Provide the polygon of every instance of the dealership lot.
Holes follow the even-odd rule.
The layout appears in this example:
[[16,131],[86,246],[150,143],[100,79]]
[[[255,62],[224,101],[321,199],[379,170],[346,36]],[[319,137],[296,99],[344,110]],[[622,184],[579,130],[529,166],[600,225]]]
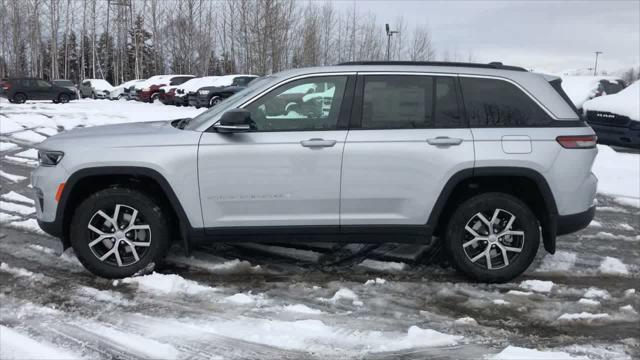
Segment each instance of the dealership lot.
[[84,100],[62,105],[40,102],[17,105],[0,102],[1,187],[0,228],[0,326],[21,330],[13,344],[34,343],[32,351],[46,351],[54,357],[125,358],[333,358],[354,357],[381,358],[469,358],[529,348],[594,359],[631,358],[640,356],[640,289],[637,284],[640,276],[640,208],[638,190],[640,154],[621,153],[602,146],[594,170],[601,181],[596,218],[586,230],[558,239],[558,252],[552,256],[540,249],[535,265],[517,281],[497,286],[468,282],[445,264],[436,247],[399,245],[372,246],[321,244],[216,244],[199,249],[187,259],[178,247],[173,249],[167,263],[157,268],[155,274],[115,281],[99,279],[86,272],[69,251],[63,254],[59,241],[44,235],[36,226],[29,198],[28,176],[35,163],[35,143],[69,128],[122,122],[162,120],[196,116],[204,110],[120,101]]

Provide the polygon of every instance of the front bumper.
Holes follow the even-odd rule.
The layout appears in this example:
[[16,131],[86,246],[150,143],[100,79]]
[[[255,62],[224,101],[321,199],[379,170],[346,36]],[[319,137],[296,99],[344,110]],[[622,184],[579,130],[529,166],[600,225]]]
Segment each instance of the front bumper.
[[631,127],[622,127],[610,126],[599,124],[595,124],[591,123],[590,125],[596,133],[598,137],[598,142],[602,144],[640,149],[640,128],[636,129],[632,129]]
[[210,106],[209,105],[210,96],[208,95],[198,95],[200,94],[193,96],[189,96],[189,104],[193,106],[206,107]]

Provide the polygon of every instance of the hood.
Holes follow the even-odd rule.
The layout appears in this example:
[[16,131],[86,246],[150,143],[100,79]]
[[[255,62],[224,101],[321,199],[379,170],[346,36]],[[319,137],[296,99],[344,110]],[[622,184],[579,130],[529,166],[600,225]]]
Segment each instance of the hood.
[[111,125],[96,126],[84,128],[78,128],[58,134],[47,139],[38,145],[38,148],[53,150],[63,150],[68,147],[84,146],[89,147],[119,147],[134,146],[167,145],[175,138],[177,133],[183,131],[172,126],[170,121],[155,121],[153,122],[141,122]]

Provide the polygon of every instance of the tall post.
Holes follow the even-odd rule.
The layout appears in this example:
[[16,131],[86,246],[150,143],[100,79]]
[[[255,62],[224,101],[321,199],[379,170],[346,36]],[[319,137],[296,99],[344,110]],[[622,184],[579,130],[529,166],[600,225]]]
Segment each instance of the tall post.
[[388,23],[386,23],[385,26],[386,33],[388,38],[387,44],[387,48],[386,57],[388,62],[390,59],[390,44],[391,36],[394,34],[400,33],[398,31],[390,30],[390,27]]
[[599,54],[603,54],[602,53],[601,51],[595,51],[595,57],[594,72],[594,76],[598,75],[597,74],[597,70],[598,58]]

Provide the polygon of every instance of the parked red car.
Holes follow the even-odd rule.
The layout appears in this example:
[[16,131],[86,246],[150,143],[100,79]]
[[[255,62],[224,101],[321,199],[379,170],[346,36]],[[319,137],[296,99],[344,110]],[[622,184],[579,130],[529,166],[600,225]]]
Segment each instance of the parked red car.
[[158,99],[160,94],[159,93],[160,88],[167,85],[177,85],[181,84],[190,79],[196,77],[192,75],[166,75],[164,76],[159,76],[156,83],[148,84],[137,93],[138,100],[151,103]]

